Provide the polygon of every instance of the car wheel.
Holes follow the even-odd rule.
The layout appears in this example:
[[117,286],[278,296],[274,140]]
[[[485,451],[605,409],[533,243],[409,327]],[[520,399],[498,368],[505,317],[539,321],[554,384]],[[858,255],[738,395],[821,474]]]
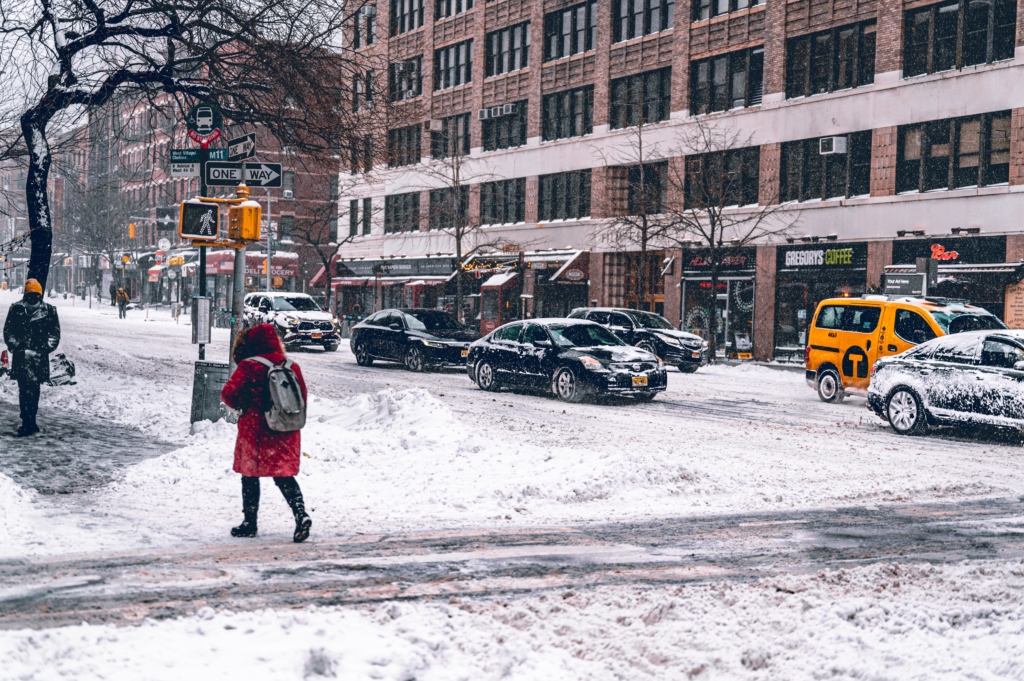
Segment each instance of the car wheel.
[[332,343],[324,346],[325,351],[328,352],[336,352],[339,346],[340,345],[336,343]]
[[404,365],[407,370],[415,372],[422,372],[425,368],[425,361],[422,350],[415,346],[411,346],[406,351],[404,358]]
[[840,377],[837,372],[831,369],[826,369],[819,374],[817,380],[817,390],[819,398],[824,402],[829,403],[837,403],[842,401],[845,397]]
[[640,402],[650,402],[656,397],[657,393],[652,392],[650,393],[642,393],[635,396],[635,399]]
[[657,356],[658,354],[653,344],[649,341],[645,341],[640,343],[636,346],[637,348],[653,354]]
[[360,341],[356,344],[355,351],[356,360],[358,365],[366,367],[372,366],[374,359],[369,353],[365,343]]
[[480,361],[476,367],[475,373],[477,385],[483,390],[494,392],[498,391],[500,387],[494,368],[488,361]]
[[580,401],[582,397],[580,387],[575,372],[569,367],[562,367],[555,372],[552,381],[552,390],[558,399],[564,402],[576,403]]
[[887,402],[886,413],[890,424],[896,433],[903,435],[916,435],[923,434],[927,429],[926,416],[921,401],[913,391],[907,388],[900,387],[894,390],[890,395]]
[[698,369],[700,365],[680,365],[676,368],[682,373],[689,374],[695,373]]

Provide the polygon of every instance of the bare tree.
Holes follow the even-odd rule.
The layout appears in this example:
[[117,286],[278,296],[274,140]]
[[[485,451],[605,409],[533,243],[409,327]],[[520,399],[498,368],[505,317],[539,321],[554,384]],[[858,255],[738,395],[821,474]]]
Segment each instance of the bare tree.
[[683,128],[667,156],[672,159],[666,166],[665,181],[670,200],[666,201],[659,222],[658,238],[682,247],[699,248],[708,261],[712,292],[707,318],[707,327],[710,361],[715,361],[716,347],[715,320],[717,316],[717,287],[724,259],[737,249],[777,239],[790,233],[797,218],[786,206],[778,203],[777,183],[759,196],[760,147],[750,145],[751,138],[726,127],[698,118],[696,122]]
[[333,85],[349,83],[366,71],[357,54],[344,44],[340,32],[365,2],[361,0],[254,0],[242,4],[229,0],[6,0],[0,10],[0,110],[8,115],[0,130],[16,123],[21,134],[4,137],[0,158],[23,153],[29,158],[26,191],[32,246],[28,275],[46,283],[52,248],[52,218],[47,193],[52,160],[54,130],[73,123],[115,99],[150,99],[154,108],[173,109],[176,120],[195,101],[216,101],[234,124],[257,123],[268,127],[283,143],[300,150],[326,151],[360,125],[359,117],[347,101],[348,87]]

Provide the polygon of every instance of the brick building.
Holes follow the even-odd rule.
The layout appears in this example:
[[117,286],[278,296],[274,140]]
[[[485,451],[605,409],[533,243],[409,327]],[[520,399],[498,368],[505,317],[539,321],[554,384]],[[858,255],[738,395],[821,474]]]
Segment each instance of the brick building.
[[[374,9],[360,13],[349,37],[354,46],[387,59],[388,71],[353,89],[391,99],[403,122],[388,131],[389,155],[373,162],[394,168],[342,198],[342,222],[356,238],[340,250],[334,286],[340,291],[374,282],[345,275],[346,262],[413,260],[452,250],[450,240],[430,228],[438,187],[425,168],[453,142],[469,152],[469,218],[524,252],[566,248],[589,252],[585,294],[573,302],[650,307],[685,328],[702,329],[701,310],[710,294],[732,303],[716,323],[730,351],[753,351],[759,358],[796,356],[802,349],[806,324],[816,301],[827,295],[857,295],[879,287],[885,268],[898,269],[916,254],[938,254],[944,293],[969,297],[1005,317],[1016,299],[1024,242],[1017,219],[1024,208],[1024,70],[1024,17],[1013,0],[968,3],[877,0],[588,0],[379,0]],[[647,138],[666,147],[697,120],[734,130],[750,147],[743,157],[759,203],[789,202],[799,218],[788,243],[762,244],[735,255],[725,288],[711,293],[702,277],[699,252],[668,249],[653,254],[665,275],[643,302],[631,294],[638,269],[636,254],[604,244],[599,230],[621,174],[613,160],[627,148],[640,110],[648,122]],[[530,314],[538,299],[524,280],[520,314]],[[390,285],[413,284],[410,277],[388,276]],[[542,283],[557,282],[553,269]]]

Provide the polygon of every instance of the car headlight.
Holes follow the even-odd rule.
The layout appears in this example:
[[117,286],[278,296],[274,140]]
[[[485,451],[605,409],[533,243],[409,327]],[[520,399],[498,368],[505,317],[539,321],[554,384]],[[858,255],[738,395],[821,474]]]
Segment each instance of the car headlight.
[[281,326],[287,328],[293,327],[297,324],[297,320],[292,317],[278,317],[275,321]]
[[678,339],[673,337],[657,334],[656,333],[656,337],[663,342],[669,345],[677,346],[681,345],[681,341]]
[[421,343],[427,347],[438,348],[443,348],[447,347],[446,344],[438,342],[430,341],[421,338]]
[[601,363],[601,362],[594,358],[589,356],[583,356],[579,360],[585,368],[592,371],[606,371],[605,367]]

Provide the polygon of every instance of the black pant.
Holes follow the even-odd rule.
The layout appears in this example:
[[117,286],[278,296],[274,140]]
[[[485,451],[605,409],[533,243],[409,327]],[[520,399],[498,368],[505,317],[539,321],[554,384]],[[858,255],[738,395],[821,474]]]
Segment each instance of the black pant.
[[36,417],[40,395],[40,382],[26,378],[19,378],[17,382],[19,387],[19,397],[20,415],[24,425],[34,425],[36,421]]
[[[306,516],[303,497],[299,486],[294,477],[274,477],[274,482],[281,492],[292,511],[297,522]],[[260,477],[242,476],[242,490],[243,510],[246,520],[255,523],[259,506],[260,496]]]
[[123,319],[126,318],[126,305],[119,304],[118,307],[119,315],[119,319]]

